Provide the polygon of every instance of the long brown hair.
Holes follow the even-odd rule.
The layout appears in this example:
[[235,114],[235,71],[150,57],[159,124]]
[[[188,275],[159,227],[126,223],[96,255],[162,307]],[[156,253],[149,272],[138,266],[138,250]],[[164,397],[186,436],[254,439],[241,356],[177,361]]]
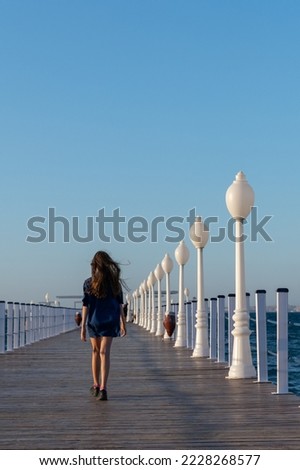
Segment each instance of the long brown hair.
[[122,282],[120,278],[121,271],[118,263],[113,260],[107,252],[103,251],[98,251],[94,256],[91,263],[92,273],[92,278],[90,290],[90,293],[94,295],[99,298],[103,298],[109,295],[113,295],[115,297],[121,293],[121,288]]

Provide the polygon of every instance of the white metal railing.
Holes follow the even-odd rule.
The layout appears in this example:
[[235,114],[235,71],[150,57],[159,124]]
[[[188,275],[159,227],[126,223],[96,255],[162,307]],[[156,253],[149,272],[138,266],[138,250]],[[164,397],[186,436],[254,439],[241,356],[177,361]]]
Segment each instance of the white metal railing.
[[[266,290],[257,290],[255,296],[255,318],[250,317],[250,321],[254,321],[256,333],[255,340],[257,350],[252,352],[256,355],[257,383],[268,382],[268,355],[276,355],[277,367],[277,394],[284,394],[289,392],[288,383],[288,289],[282,288],[277,290],[276,303],[276,342],[275,352],[268,350],[267,345],[267,323],[273,321],[266,318]],[[233,318],[235,307],[235,294],[228,294],[228,300],[227,309],[225,309],[225,296],[219,295],[215,298],[211,298],[210,302],[206,302],[206,307],[208,315],[209,353],[209,359],[219,362],[223,362],[230,367],[232,358],[233,336],[231,333],[233,330]],[[186,329],[187,339],[186,343],[188,349],[193,349],[195,345],[195,328],[197,304],[197,299],[190,302],[186,302]],[[149,303],[147,308],[143,302],[136,302],[134,309],[133,316],[140,319],[140,326],[148,325],[149,332],[150,330],[151,318],[149,318],[152,310],[148,312],[149,308]],[[173,304],[171,309],[177,316],[178,304]],[[247,308],[250,309],[250,294],[247,293]],[[177,331],[176,327],[171,340],[176,339]],[[227,336],[225,333],[225,325],[226,326]],[[165,312],[165,306],[163,306],[163,312]],[[296,321],[293,325],[297,326]]]
[[72,308],[53,306],[47,305],[0,301],[0,355],[31,344],[38,341],[70,331],[76,328],[75,319],[76,309]]

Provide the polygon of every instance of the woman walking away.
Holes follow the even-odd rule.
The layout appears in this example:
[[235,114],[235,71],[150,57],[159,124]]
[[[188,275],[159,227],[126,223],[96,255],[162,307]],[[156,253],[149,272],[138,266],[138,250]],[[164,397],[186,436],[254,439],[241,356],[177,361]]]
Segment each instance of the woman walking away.
[[110,353],[113,337],[126,336],[126,327],[123,306],[122,282],[120,278],[120,267],[105,251],[99,251],[94,255],[91,265],[91,277],[85,280],[83,287],[84,294],[82,312],[81,340],[86,342],[86,327],[88,331],[92,348],[92,374],[94,383],[90,390],[92,395],[96,397],[100,400],[107,400],[107,382],[109,374],[110,364]]

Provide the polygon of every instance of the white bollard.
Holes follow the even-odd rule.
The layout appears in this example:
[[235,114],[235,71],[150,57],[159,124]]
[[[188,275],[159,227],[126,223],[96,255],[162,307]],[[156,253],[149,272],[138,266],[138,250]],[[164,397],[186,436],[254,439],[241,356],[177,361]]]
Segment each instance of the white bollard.
[[217,310],[218,314],[217,316],[218,324],[217,333],[218,337],[217,341],[218,345],[217,352],[217,362],[225,362],[225,296],[223,295],[218,295],[218,306]]
[[231,293],[232,294],[228,294],[228,361],[229,367],[230,367],[232,359],[233,343],[233,337],[232,333],[233,329],[233,318],[235,307],[235,294]]
[[210,301],[210,354],[209,358],[214,360],[217,359],[217,298],[211,298]]
[[289,393],[288,390],[288,288],[278,288],[277,291],[277,394],[285,394]]
[[266,307],[266,290],[256,290],[256,331],[257,355],[257,382],[268,382],[268,376],[267,353],[267,348]]

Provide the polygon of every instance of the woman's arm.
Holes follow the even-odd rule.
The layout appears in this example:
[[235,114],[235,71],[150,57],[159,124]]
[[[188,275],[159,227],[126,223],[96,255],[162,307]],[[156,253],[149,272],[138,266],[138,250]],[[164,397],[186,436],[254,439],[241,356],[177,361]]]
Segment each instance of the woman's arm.
[[81,339],[82,341],[86,341],[86,324],[88,312],[88,308],[87,306],[83,306],[82,309],[82,316],[81,333]]
[[126,321],[123,309],[123,305],[121,303],[120,305],[120,328],[121,336],[125,336],[127,332],[126,329]]

